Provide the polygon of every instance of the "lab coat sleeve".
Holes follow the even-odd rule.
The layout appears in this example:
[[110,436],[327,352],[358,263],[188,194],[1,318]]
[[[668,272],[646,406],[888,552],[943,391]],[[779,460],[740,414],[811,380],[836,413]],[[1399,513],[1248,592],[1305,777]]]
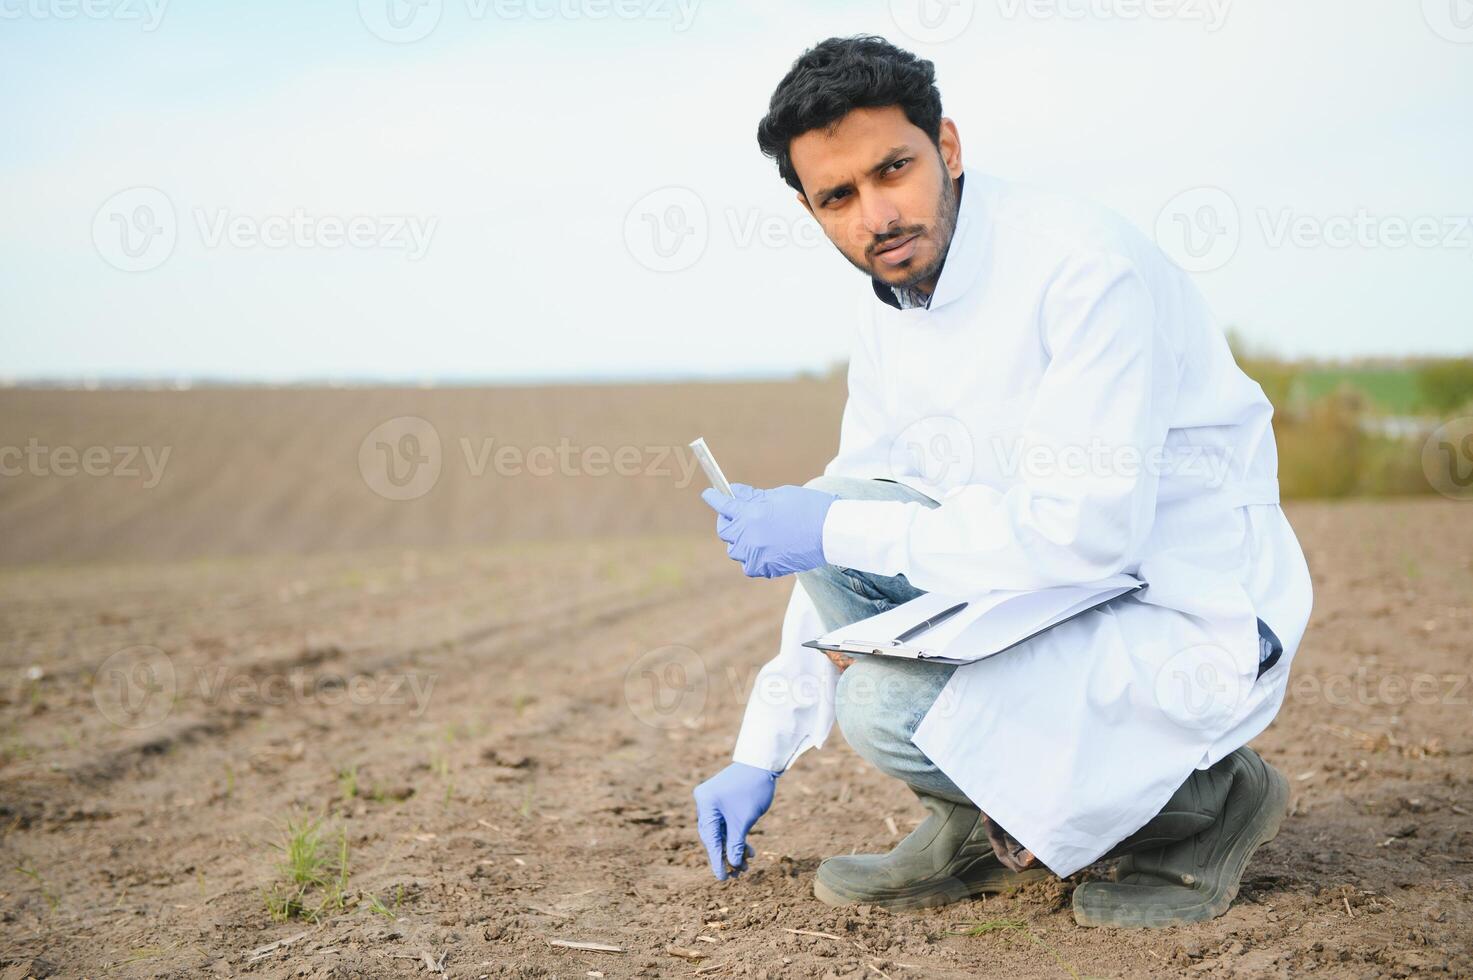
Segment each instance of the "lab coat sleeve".
[[862,325],[853,334],[847,372],[847,398],[842,417],[838,452],[825,468],[824,475],[869,478],[877,472],[888,472],[890,443],[885,437],[887,431],[884,381],[873,346],[872,331]]
[[[800,645],[827,631],[817,609],[796,577],[784,619],[778,654],[762,667],[751,689],[733,760],[776,771],[786,770],[806,749],[823,746],[835,720],[834,698],[839,671],[821,652]],[[884,439],[884,390],[872,339],[874,297],[868,288],[856,307],[857,327],[851,337],[847,375],[848,395],[842,418],[838,453],[825,468],[824,476],[868,477],[887,464],[888,443]]]
[[1154,514],[1160,456],[1176,391],[1177,366],[1166,339],[1159,333],[1151,289],[1128,259],[1109,252],[1075,253],[1062,263],[1041,292],[1038,327],[1048,363],[1016,444],[980,443],[976,452],[993,452],[1015,475],[1004,489],[985,483],[954,488],[936,509],[912,502],[836,500],[823,528],[824,553],[828,563],[883,575],[905,574],[916,588],[964,595],[995,589],[1032,589],[1096,581],[1128,568],[1149,533]]
[[825,655],[800,645],[824,632],[817,610],[800,582],[796,578],[783,623],[779,654],[761,668],[749,694],[743,721],[733,754],[734,761],[775,771],[784,771],[805,750],[823,745],[834,723],[838,671]]

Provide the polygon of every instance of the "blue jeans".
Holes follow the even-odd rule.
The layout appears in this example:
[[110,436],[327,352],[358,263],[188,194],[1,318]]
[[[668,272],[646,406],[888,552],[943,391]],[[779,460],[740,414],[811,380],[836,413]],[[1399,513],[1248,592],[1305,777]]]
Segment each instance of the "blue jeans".
[[[837,719],[846,740],[857,753],[886,774],[903,781],[919,792],[974,806],[954,783],[911,741],[915,731],[948,682],[956,666],[881,657],[859,657],[841,673],[836,702]],[[923,594],[902,575],[888,577],[827,564],[798,575],[826,628],[830,630],[870,617]],[[821,476],[805,484],[845,499],[914,501],[933,508],[939,503],[900,484],[884,480]]]

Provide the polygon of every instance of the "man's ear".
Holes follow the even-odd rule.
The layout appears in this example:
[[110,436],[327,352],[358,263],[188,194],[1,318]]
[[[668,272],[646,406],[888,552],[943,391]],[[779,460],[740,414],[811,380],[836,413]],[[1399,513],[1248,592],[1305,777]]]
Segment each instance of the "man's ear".
[[939,138],[939,152],[950,176],[955,180],[962,172],[962,157],[959,133],[953,119],[942,117]]
[[810,215],[816,218],[813,214],[813,210],[805,194],[799,191],[796,196],[799,202]]

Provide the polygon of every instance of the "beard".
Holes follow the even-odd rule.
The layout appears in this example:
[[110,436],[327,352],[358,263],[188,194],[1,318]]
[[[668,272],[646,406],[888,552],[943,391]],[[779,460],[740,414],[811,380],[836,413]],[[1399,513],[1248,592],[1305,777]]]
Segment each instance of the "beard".
[[[958,219],[958,195],[955,181],[942,165],[942,186],[937,201],[935,226],[931,229],[924,225],[914,225],[902,228],[874,242],[866,251],[865,260],[858,260],[845,253],[845,257],[860,271],[892,288],[909,289],[938,276],[947,257]],[[910,270],[894,269],[893,272],[906,272],[904,280],[891,281],[879,274],[877,265],[873,260],[873,250],[890,241],[907,237],[912,235],[919,235],[939,243],[938,251],[931,261],[919,268]]]

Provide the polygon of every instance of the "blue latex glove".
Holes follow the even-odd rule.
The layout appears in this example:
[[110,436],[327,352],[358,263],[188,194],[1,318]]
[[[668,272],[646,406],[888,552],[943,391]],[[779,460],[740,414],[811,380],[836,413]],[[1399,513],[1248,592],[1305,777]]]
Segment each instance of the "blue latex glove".
[[697,810],[697,826],[699,835],[706,848],[713,873],[717,880],[726,880],[729,875],[722,861],[731,865],[733,877],[745,868],[747,834],[758,819],[767,812],[773,800],[778,772],[734,762],[693,790]]
[[746,576],[771,578],[808,570],[825,564],[822,543],[823,526],[829,507],[838,498],[822,491],[789,485],[770,490],[756,490],[746,484],[731,484],[733,496],[728,497],[713,489],[703,490],[702,499],[718,513],[717,534],[728,546],[728,556],[741,563]]

